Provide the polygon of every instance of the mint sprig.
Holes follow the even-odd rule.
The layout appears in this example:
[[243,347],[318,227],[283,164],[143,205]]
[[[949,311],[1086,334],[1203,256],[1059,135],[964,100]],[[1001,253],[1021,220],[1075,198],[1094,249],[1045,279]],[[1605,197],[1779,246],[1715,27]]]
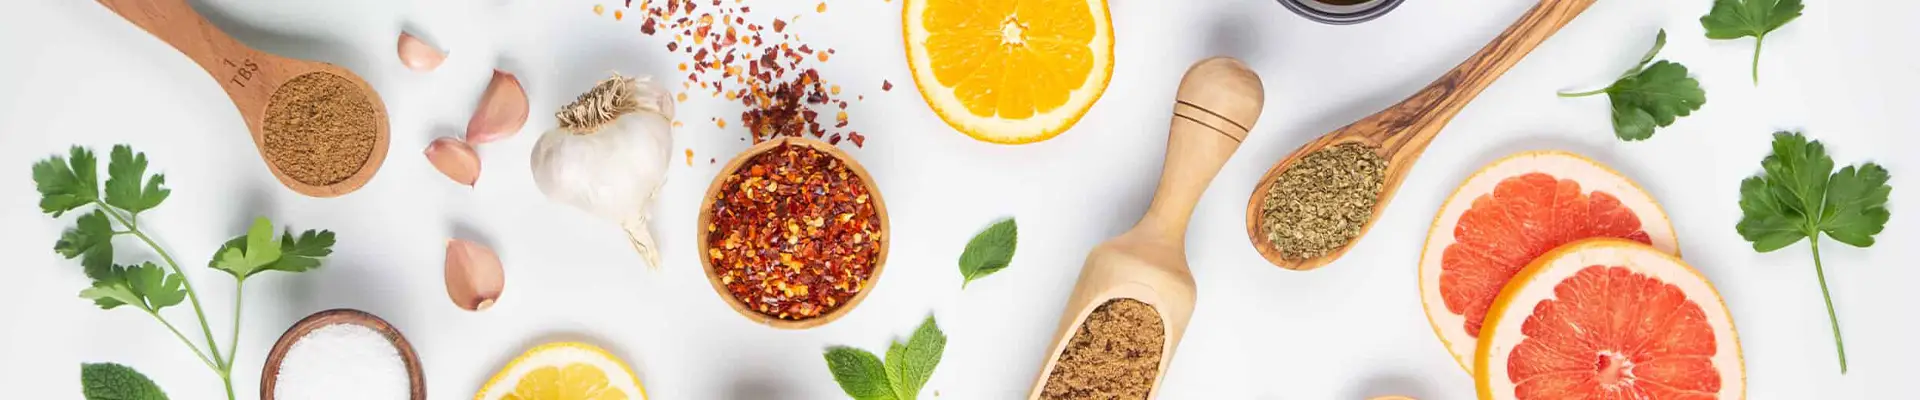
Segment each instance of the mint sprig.
[[1018,234],[1017,223],[1010,218],[994,224],[972,238],[968,243],[959,260],[959,269],[964,279],[962,289],[973,281],[992,274],[1006,268],[1010,263],[1016,249]]
[[906,343],[891,343],[884,362],[871,352],[853,347],[835,346],[828,348],[824,355],[830,371],[843,390],[856,400],[914,400],[925,386],[941,359],[947,339],[938,327],[933,317],[929,316],[916,330]]

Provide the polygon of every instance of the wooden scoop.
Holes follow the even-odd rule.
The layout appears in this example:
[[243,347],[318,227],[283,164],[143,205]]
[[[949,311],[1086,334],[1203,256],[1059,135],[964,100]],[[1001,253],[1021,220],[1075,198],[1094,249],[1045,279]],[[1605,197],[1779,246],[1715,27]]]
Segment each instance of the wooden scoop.
[[359,170],[341,181],[321,186],[305,184],[285,174],[271,161],[266,162],[269,169],[282,184],[299,193],[316,197],[332,197],[349,193],[363,186],[381,166],[388,148],[388,121],[384,104],[374,90],[360,77],[348,70],[331,64],[286,58],[266,53],[247,47],[215,27],[198,13],[184,0],[97,0],[104,6],[180,51],[198,64],[220,84],[239,110],[263,159],[267,159],[264,135],[264,119],[271,96],[286,82],[307,73],[324,72],[342,77],[354,83],[373,105],[376,123],[374,148]]
[[[1596,0],[1543,0],[1498,37],[1464,62],[1415,94],[1392,107],[1332,132],[1304,145],[1271,168],[1257,183],[1246,208],[1246,228],[1249,239],[1261,255],[1274,265],[1293,270],[1311,270],[1325,265],[1341,257],[1359,241],[1377,221],[1426,147],[1453,117],[1484,89],[1532,50],[1592,4]],[[1377,147],[1379,155],[1388,161],[1382,190],[1360,235],[1341,248],[1323,256],[1300,260],[1289,260],[1268,240],[1262,214],[1267,196],[1277,178],[1298,159],[1326,147],[1356,142]]]
[[1129,298],[1154,306],[1165,326],[1165,345],[1151,393],[1158,393],[1159,382],[1190,319],[1195,303],[1195,284],[1186,262],[1184,245],[1187,223],[1197,202],[1213,178],[1246,137],[1262,110],[1264,93],[1259,77],[1237,60],[1216,57],[1193,64],[1180,83],[1174,107],[1165,162],[1159,186],[1146,214],[1131,230],[1096,247],[1087,258],[1077,284],[1070,298],[1030,398],[1039,399],[1062,351],[1090,313],[1110,299]]

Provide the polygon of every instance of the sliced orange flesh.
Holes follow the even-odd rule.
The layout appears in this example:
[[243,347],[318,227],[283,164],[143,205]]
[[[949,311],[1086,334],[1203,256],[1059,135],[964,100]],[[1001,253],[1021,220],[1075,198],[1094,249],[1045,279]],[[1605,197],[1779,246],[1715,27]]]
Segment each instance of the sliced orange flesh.
[[1478,337],[1487,307],[1516,271],[1538,256],[1556,247],[1576,240],[1597,237],[1611,237],[1650,243],[1649,235],[1641,229],[1640,219],[1611,194],[1597,191],[1583,194],[1579,183],[1536,172],[1501,180],[1492,193],[1475,199],[1472,208],[1460,217],[1454,233],[1457,241],[1443,252],[1440,289],[1449,312],[1466,316],[1464,327],[1471,336]]
[[1048,139],[1073,125],[1102,94],[1112,73],[1112,35],[1105,0],[907,0],[903,20],[907,57],[918,89],[935,113],[952,127],[979,140],[1000,143],[1025,143]]

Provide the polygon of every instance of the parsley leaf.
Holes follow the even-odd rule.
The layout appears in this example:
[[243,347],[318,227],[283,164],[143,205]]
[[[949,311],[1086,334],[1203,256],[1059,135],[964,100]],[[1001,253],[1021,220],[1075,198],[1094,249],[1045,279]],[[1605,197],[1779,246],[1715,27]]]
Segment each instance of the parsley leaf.
[[1822,232],[1836,241],[1858,247],[1869,247],[1891,216],[1885,205],[1891,190],[1887,183],[1890,178],[1885,168],[1873,163],[1845,167],[1836,172],[1832,161],[1819,141],[1810,141],[1798,133],[1779,132],[1774,135],[1773,153],[1762,160],[1763,174],[1742,180],[1740,205],[1743,216],[1736,226],[1737,232],[1759,252],[1771,252],[1798,242],[1803,238],[1809,239],[1817,275],[1825,298],[1842,374],[1847,370],[1844,346],[1819,255],[1819,237]]
[[262,268],[279,260],[283,247],[274,242],[273,228],[270,221],[263,216],[255,219],[246,235],[234,238],[225,243],[216,253],[216,258],[210,262],[210,267],[230,273],[240,280],[267,269]]
[[1752,66],[1752,79],[1756,85],[1758,81],[1758,66],[1762,45],[1766,35],[1801,16],[1804,6],[1800,0],[1716,0],[1709,14],[1699,18],[1709,39],[1728,40],[1751,36],[1755,38],[1755,45]]
[[187,297],[182,276],[169,273],[160,266],[148,262],[138,266],[114,266],[108,269],[103,277],[96,280],[93,286],[81,291],[80,297],[91,300],[103,309],[110,309],[123,305],[131,305],[150,312],[156,312],[166,307],[180,304]]
[[115,145],[110,154],[109,177],[105,184],[106,200],[107,204],[123,209],[134,215],[157,206],[170,195],[170,189],[165,188],[165,175],[156,174],[142,184],[148,162],[145,153],[134,153],[128,145]]
[[1608,95],[1612,108],[1612,121],[1616,136],[1623,141],[1636,141],[1651,138],[1656,127],[1664,127],[1700,108],[1706,102],[1705,93],[1684,65],[1664,60],[1652,61],[1666,43],[1666,35],[1663,29],[1657,37],[1655,44],[1636,66],[1627,71],[1611,85],[1604,89],[1575,93],[1560,93],[1561,97],[1582,97],[1600,94]]
[[1008,219],[995,224],[973,237],[968,243],[959,260],[959,267],[964,279],[962,289],[971,282],[1004,269],[1009,265],[1016,249],[1017,239],[1017,225],[1013,219]]
[[77,218],[74,226],[63,233],[54,246],[55,251],[68,259],[81,258],[81,264],[87,276],[96,280],[102,279],[102,274],[112,267],[114,256],[113,246],[110,240],[115,233],[105,211],[100,209],[96,209]]
[[36,187],[42,196],[40,206],[43,211],[56,218],[71,210],[98,200],[97,161],[91,151],[75,145],[70,151],[70,159],[64,159],[59,156],[52,156],[33,165],[32,172]]
[[904,345],[897,342],[890,344],[884,363],[872,353],[860,349],[843,346],[830,347],[824,356],[829,368],[844,391],[850,396],[860,400],[881,399],[908,400],[916,399],[940,361],[947,339],[938,327],[933,317],[929,315]]
[[81,380],[84,398],[88,400],[169,400],[164,392],[146,376],[127,366],[110,363],[82,363],[81,368]]

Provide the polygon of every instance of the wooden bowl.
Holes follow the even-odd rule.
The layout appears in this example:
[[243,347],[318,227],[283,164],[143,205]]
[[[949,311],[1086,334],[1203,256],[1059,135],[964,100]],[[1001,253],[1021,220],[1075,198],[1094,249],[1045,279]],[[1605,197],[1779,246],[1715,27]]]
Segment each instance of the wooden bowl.
[[[800,137],[782,137],[761,142],[745,150],[723,166],[708,188],[701,206],[695,236],[698,248],[697,255],[714,290],[732,309],[750,320],[779,329],[807,329],[827,324],[845,315],[861,303],[873,290],[881,276],[892,240],[889,220],[880,191],[869,173],[849,155],[832,145],[819,140]],[[874,209],[879,218],[879,230],[883,235],[873,269],[864,288],[845,303],[820,316],[801,320],[786,320],[764,314],[749,308],[740,300],[733,296],[722,283],[708,255],[709,249],[706,227],[712,222],[712,211],[726,180],[753,157],[788,144],[805,146],[822,152],[840,161],[852,171],[868,189]]]
[[350,324],[362,326],[378,332],[388,339],[397,350],[409,375],[411,400],[423,400],[427,399],[424,378],[418,358],[409,341],[395,328],[377,316],[355,309],[331,309],[312,314],[295,323],[280,337],[270,351],[261,374],[259,399],[274,400],[277,378],[283,359],[297,341],[316,329],[327,326],[341,324]]

